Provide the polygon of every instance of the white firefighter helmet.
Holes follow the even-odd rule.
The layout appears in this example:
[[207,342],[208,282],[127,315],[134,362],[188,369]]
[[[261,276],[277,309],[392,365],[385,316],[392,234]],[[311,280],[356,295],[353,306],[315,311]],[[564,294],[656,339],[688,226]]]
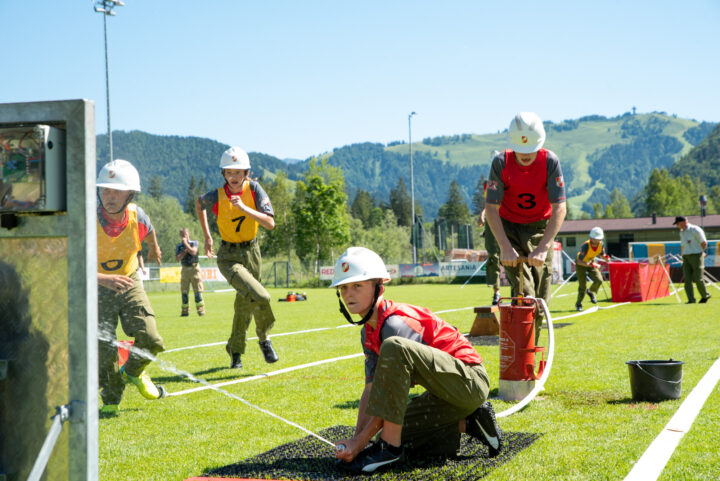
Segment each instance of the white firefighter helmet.
[[238,169],[245,170],[250,169],[250,160],[248,154],[242,149],[238,147],[231,147],[222,154],[219,167],[222,169]]
[[600,227],[595,227],[591,229],[589,236],[591,239],[598,240],[602,240],[604,237],[604,233],[602,228]]
[[378,254],[369,249],[362,247],[349,247],[338,259],[335,266],[331,287],[335,287],[345,284],[373,279],[382,279],[383,283],[390,281],[390,276],[383,261]]
[[510,124],[508,133],[509,141],[509,145],[512,150],[519,153],[527,154],[536,152],[540,150],[545,142],[546,136],[545,130],[541,119],[537,114],[530,112],[519,112],[513,119]]
[[107,188],[124,191],[132,191],[139,192],[141,191],[139,174],[135,167],[128,161],[121,159],[116,159],[103,166],[98,175],[96,182],[96,186],[102,188]]

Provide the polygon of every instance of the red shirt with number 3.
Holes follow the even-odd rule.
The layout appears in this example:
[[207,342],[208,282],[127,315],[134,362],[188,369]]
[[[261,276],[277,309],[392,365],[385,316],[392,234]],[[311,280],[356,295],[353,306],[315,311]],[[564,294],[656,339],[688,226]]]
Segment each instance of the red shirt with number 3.
[[545,149],[540,149],[535,160],[528,166],[523,166],[518,163],[512,150],[507,150],[497,155],[492,162],[487,192],[487,202],[493,204],[500,205],[499,211],[500,217],[514,223],[526,224],[549,219],[552,213],[552,203],[557,203],[565,201],[565,190],[563,177],[558,158],[554,153]]

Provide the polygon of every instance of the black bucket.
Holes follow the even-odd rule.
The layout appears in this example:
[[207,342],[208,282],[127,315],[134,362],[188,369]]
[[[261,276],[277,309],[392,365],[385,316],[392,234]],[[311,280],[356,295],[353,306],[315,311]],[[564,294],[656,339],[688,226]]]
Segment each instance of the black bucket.
[[670,399],[679,399],[681,395],[682,367],[683,361],[666,360],[656,360],[626,361],[629,368],[632,399],[636,401],[646,401],[655,402]]

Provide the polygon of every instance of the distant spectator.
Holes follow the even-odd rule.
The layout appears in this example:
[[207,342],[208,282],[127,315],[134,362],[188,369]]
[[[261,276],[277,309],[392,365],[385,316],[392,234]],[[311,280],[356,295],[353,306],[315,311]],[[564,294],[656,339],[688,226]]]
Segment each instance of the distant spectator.
[[673,223],[680,231],[682,258],[682,265],[684,280],[684,286],[688,301],[687,304],[692,304],[696,302],[693,287],[694,282],[701,297],[698,303],[706,303],[711,297],[707,290],[703,280],[704,274],[704,258],[706,254],[707,242],[704,232],[701,227],[689,223],[684,216],[677,216]]
[[190,285],[192,285],[196,309],[198,316],[203,316],[205,313],[204,303],[202,295],[203,287],[202,279],[200,275],[199,258],[198,253],[199,245],[198,241],[190,239],[189,229],[184,227],[179,230],[181,241],[176,247],[176,261],[181,262],[181,296],[182,300],[181,313],[182,318],[189,316],[189,291]]

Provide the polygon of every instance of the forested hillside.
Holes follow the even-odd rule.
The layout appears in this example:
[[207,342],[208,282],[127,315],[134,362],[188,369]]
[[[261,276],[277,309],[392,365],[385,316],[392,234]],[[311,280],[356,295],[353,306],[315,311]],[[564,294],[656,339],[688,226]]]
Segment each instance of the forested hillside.
[[[612,118],[595,115],[559,122],[546,122],[547,140],[545,146],[558,154],[563,168],[571,206],[592,213],[594,203],[608,204],[614,189],[628,199],[639,198],[654,168],[668,168],[673,176],[689,175],[705,179],[709,187],[720,184],[720,172],[717,155],[720,136],[718,124],[678,118],[664,113],[636,114],[626,113]],[[463,134],[427,138],[413,144],[413,158],[416,202],[420,203],[425,220],[435,218],[439,208],[447,199],[451,181],[456,180],[462,196],[469,205],[480,178],[488,174],[491,151],[506,148],[505,132],[491,134]],[[163,193],[177,197],[184,206],[191,177],[199,182],[203,177],[208,187],[218,185],[222,180],[217,165],[221,154],[228,146],[213,140],[195,137],[158,136],[139,131],[114,132],[113,138],[116,157],[128,159],[138,166],[145,186],[161,186]],[[406,186],[410,187],[409,148],[404,141],[396,141],[386,145],[369,142],[340,147],[321,156],[332,166],[341,168],[344,173],[348,197],[351,202],[358,190],[368,192],[378,202],[387,203],[391,191],[402,177]],[[254,175],[268,181],[283,170],[291,181],[300,179],[310,160],[289,164],[271,155],[250,152]],[[107,161],[107,138],[103,134],[97,138],[99,166]],[[687,155],[694,146],[693,155]]]
[[698,178],[709,186],[716,186],[720,185],[720,124],[717,124],[712,132],[708,135],[691,151],[672,166],[669,172],[674,176],[678,177],[686,175]]

